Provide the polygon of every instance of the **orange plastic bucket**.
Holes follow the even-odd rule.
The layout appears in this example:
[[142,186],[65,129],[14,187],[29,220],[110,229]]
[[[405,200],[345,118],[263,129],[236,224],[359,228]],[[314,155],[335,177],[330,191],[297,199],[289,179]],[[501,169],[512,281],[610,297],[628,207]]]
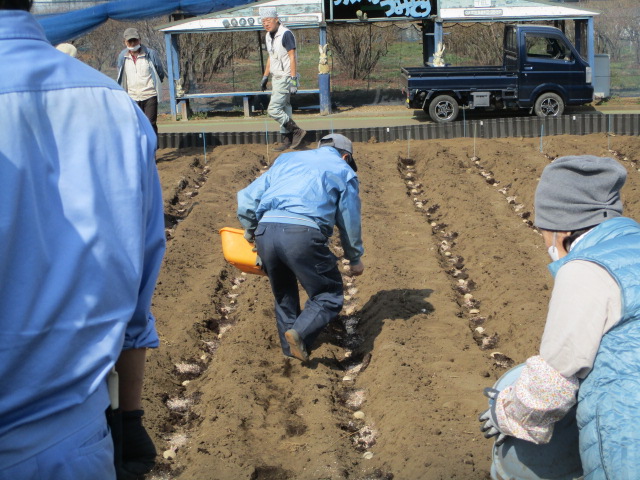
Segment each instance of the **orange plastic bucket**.
[[256,265],[258,256],[256,251],[252,251],[255,246],[244,238],[244,230],[235,228],[225,227],[219,230],[221,237],[223,254],[226,261],[243,272],[261,275],[266,275],[260,266]]

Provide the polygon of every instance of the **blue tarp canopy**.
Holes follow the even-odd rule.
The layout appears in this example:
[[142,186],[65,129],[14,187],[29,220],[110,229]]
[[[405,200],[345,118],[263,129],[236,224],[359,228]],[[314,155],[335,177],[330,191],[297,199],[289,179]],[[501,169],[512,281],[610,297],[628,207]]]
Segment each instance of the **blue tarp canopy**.
[[107,2],[96,6],[55,15],[36,17],[44,29],[49,41],[55,45],[84,35],[109,19],[124,21],[132,21],[180,12],[192,15],[202,15],[251,3],[253,0],[138,0],[134,1],[126,0]]

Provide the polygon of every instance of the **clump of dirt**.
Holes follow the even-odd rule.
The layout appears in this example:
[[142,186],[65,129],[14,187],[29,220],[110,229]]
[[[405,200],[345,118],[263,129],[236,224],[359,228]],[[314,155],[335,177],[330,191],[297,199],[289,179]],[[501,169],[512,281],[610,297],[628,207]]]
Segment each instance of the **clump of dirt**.
[[[207,164],[201,150],[162,150],[157,158],[167,213],[167,250],[153,306],[162,346],[149,354],[145,387],[145,420],[159,450],[158,465],[150,479],[330,479],[488,479],[491,443],[480,434],[477,414],[487,407],[481,389],[492,384],[506,369],[537,352],[553,281],[545,268],[549,260],[540,235],[532,225],[534,191],[543,167],[558,156],[576,154],[612,155],[630,169],[623,195],[626,215],[640,219],[640,146],[636,137],[576,136],[546,137],[542,145],[538,139],[520,139],[412,141],[410,159],[404,142],[355,144],[361,188],[366,271],[360,278],[344,277],[346,303],[342,313],[319,338],[307,365],[282,357],[277,334],[268,278],[241,274],[223,260],[217,231],[224,226],[238,227],[235,195],[274,161],[264,145],[221,146],[207,152]],[[343,252],[335,238],[331,246],[338,256]]]

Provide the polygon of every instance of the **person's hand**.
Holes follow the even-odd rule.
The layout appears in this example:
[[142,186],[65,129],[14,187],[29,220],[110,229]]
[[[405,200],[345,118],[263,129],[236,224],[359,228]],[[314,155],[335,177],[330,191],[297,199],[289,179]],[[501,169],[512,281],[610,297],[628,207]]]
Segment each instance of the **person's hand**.
[[143,410],[122,411],[122,463],[121,467],[117,473],[117,480],[123,480],[136,479],[150,471],[155,465],[155,459],[157,454],[156,449],[151,439],[142,423]]
[[499,393],[499,391],[493,388],[485,388],[483,394],[493,401],[492,406],[479,415],[479,421],[483,423],[480,429],[484,434],[485,438],[497,437],[495,440],[495,446],[500,446],[506,439],[507,435],[506,435],[500,431],[497,421],[494,415],[494,405]]
[[298,80],[297,76],[295,77],[293,76],[289,78],[291,78],[289,90],[289,93],[292,95],[296,94],[298,90]]
[[365,266],[361,260],[360,259],[357,263],[349,265],[349,274],[353,276],[357,276],[361,275],[364,271]]
[[263,92],[266,90],[268,80],[268,76],[264,75],[266,76],[263,76],[261,82],[260,87]]
[[243,235],[245,239],[246,240],[250,243],[254,243],[255,242],[255,238],[254,233],[252,230],[245,230]]

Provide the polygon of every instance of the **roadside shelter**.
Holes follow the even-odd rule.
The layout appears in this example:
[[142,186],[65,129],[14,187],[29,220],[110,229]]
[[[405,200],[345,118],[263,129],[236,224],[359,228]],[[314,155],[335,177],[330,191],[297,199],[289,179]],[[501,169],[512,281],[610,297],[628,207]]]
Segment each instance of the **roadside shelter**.
[[[265,0],[197,17],[170,23],[158,28],[164,33],[167,55],[171,113],[175,119],[179,109],[188,99],[227,96],[240,96],[244,98],[245,114],[248,114],[248,100],[251,96],[263,94],[257,91],[235,92],[184,93],[176,82],[180,78],[179,53],[177,36],[184,33],[262,30],[258,9],[265,6],[276,7],[281,21],[290,29],[312,28],[319,29],[319,45],[324,46],[327,41],[326,27],[331,23],[358,23],[412,21],[421,23],[423,38],[423,63],[428,66],[439,44],[443,41],[443,24],[448,23],[477,22],[551,22],[566,32],[566,21],[573,21],[575,44],[580,54],[588,61],[595,73],[594,18],[598,13],[540,0],[308,0]],[[330,73],[318,73],[318,89],[302,90],[301,93],[319,93],[321,115],[330,114]]]

